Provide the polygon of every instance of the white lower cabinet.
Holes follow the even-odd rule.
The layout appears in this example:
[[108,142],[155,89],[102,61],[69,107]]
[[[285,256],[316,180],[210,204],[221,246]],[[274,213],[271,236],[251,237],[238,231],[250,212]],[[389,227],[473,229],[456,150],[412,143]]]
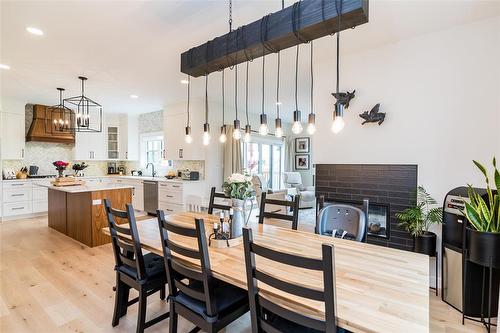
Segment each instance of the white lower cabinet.
[[4,217],[8,217],[18,215],[22,215],[31,214],[32,212],[32,202],[30,201],[22,201],[20,202],[12,202],[4,203],[3,206],[3,215]]
[[12,181],[4,181],[2,191],[2,212],[3,217],[9,217],[19,215],[24,215],[32,213],[32,182],[29,180],[14,180]]
[[204,181],[195,181],[191,182],[187,181],[181,182],[169,181],[171,182],[159,182],[158,199],[158,203],[159,209],[164,210],[166,214],[170,214],[182,212],[187,210],[187,207],[190,203],[190,198],[200,196],[203,191]]

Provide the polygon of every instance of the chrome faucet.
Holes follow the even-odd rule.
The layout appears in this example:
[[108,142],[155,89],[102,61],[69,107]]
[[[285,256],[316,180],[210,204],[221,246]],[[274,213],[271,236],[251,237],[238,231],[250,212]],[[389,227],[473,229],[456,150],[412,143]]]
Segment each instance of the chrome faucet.
[[150,164],[152,167],[152,177],[155,177],[156,175],[155,168],[153,163],[149,162],[150,163],[147,163],[146,167],[146,171],[148,168]]

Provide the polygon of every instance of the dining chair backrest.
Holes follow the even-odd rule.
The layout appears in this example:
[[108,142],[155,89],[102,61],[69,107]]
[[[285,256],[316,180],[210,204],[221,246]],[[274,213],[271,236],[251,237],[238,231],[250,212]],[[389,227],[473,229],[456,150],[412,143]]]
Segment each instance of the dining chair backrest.
[[[178,295],[179,291],[205,304],[207,311],[207,315],[211,317],[217,315],[217,309],[213,293],[214,289],[205,230],[204,220],[195,218],[195,228],[190,228],[168,222],[162,210],[157,210],[157,214],[161,241],[165,263],[170,296],[175,297]],[[192,248],[180,244],[172,239],[172,235],[191,238],[196,245]],[[199,270],[187,266],[183,261],[179,259],[179,255],[199,261],[201,269]],[[190,283],[184,282],[189,277]],[[201,284],[203,288],[195,287]]]
[[230,198],[226,196],[223,192],[216,192],[216,188],[212,186],[211,191],[209,205],[208,210],[208,214],[212,214],[214,213],[214,209],[225,210],[230,210],[231,206],[228,204],[223,204],[215,202],[218,199],[222,199],[229,200]]
[[[259,215],[259,223],[263,224],[265,218],[271,218],[288,221],[292,222],[292,229],[297,231],[298,225],[298,219],[300,199],[300,195],[295,195],[292,201],[272,199],[267,199],[267,195],[264,191],[261,196],[260,210]],[[289,208],[292,214],[290,215],[281,213],[273,212],[266,211],[266,204],[271,205],[279,206],[283,206],[286,208],[285,211]]]
[[[323,332],[331,333],[336,332],[335,307],[335,277],[334,246],[330,244],[322,244],[322,259],[315,259],[278,251],[254,242],[251,228],[244,228],[243,233],[245,260],[250,309],[252,332],[281,332],[268,319],[275,315],[299,325]],[[325,320],[321,320],[296,312],[277,304],[270,299],[260,295],[258,286],[259,282],[286,293],[325,303]],[[256,256],[289,266],[291,271],[295,270],[307,270],[322,271],[324,285],[322,291],[315,287],[309,287],[302,284],[298,284],[281,279],[265,270],[261,270],[256,264]]]
[[[135,218],[133,206],[127,203],[125,211],[112,208],[109,200],[104,198],[104,204],[110,230],[111,240],[115,261],[115,269],[122,272],[126,272],[138,281],[142,281],[146,279],[146,272],[145,265]],[[122,226],[117,223],[117,218],[127,220],[128,224],[128,228]]]
[[351,205],[341,204],[331,204],[323,207],[320,211],[318,217],[317,229],[319,234],[324,235],[332,235],[333,231],[339,231],[341,230],[346,233],[353,236],[356,241],[363,242],[366,238],[366,215],[364,211],[357,207]]

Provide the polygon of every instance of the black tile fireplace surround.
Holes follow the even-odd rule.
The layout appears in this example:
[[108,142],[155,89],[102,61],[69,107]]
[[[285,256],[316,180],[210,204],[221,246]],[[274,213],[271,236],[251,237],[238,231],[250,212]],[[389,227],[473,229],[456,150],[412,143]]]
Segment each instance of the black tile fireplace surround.
[[323,195],[326,201],[334,201],[357,204],[362,204],[363,199],[368,199],[370,203],[383,205],[389,207],[389,218],[387,230],[389,234],[387,238],[368,235],[367,242],[374,244],[412,251],[413,241],[409,233],[398,227],[395,214],[411,206],[412,195],[417,186],[417,165],[381,164],[316,164],[316,197]]

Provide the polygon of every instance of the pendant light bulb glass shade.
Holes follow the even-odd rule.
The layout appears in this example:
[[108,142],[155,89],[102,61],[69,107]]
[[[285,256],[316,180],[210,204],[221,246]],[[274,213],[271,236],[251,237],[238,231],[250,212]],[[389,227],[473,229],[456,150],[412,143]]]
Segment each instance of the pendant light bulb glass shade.
[[345,125],[343,117],[344,106],[342,104],[338,103],[334,105],[336,109],[335,111],[334,118],[332,125],[332,129],[331,127],[333,133],[337,134],[343,129]]
[[251,141],[251,125],[246,125],[245,128],[245,132],[244,139],[243,137],[244,142],[248,142],[247,143]]
[[219,141],[222,143],[225,143],[227,140],[227,127],[228,126],[225,125],[221,126],[221,133],[219,137]]
[[260,135],[264,136],[268,134],[269,131],[267,121],[267,115],[265,114],[261,114],[260,117],[260,124],[259,131]]
[[283,132],[281,119],[280,118],[276,118],[275,121],[275,135],[278,139],[279,138],[283,137]]
[[303,127],[301,121],[301,114],[299,110],[295,110],[293,114],[294,120],[292,127],[292,132],[295,134],[299,134],[303,131]]
[[312,135],[316,132],[315,119],[315,114],[311,114],[313,113],[309,114],[308,119],[307,133],[310,135]]
[[204,127],[203,139],[202,141],[205,146],[209,145],[210,141],[210,131],[209,124],[205,122]]
[[185,142],[188,143],[192,143],[193,139],[192,141],[191,131],[191,127],[190,126],[186,126],[185,129]]
[[240,122],[239,120],[234,120],[234,125],[233,138],[236,140],[240,140],[242,135],[241,133]]

